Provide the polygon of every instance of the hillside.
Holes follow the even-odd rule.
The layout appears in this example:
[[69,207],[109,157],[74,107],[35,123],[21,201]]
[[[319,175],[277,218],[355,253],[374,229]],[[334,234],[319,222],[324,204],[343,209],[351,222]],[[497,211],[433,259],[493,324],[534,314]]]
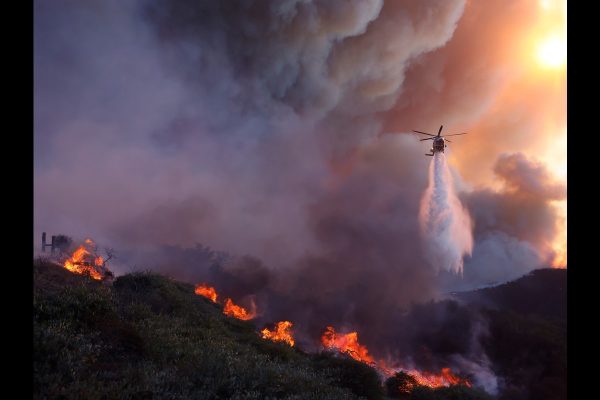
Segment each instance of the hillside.
[[[89,276],[76,275],[54,264],[34,261],[34,398],[39,399],[223,399],[383,399],[385,386],[374,369],[365,364],[329,353],[308,354],[300,349],[260,338],[253,323],[224,316],[221,306],[194,294],[194,287],[154,273],[134,273],[118,277],[111,283],[92,280]],[[410,398],[427,399],[453,398],[468,399],[488,399],[487,395],[477,390],[458,386],[438,389],[418,388]]]
[[567,398],[566,382],[567,374],[566,354],[567,350],[567,330],[566,326],[567,310],[567,271],[562,269],[538,269],[516,280],[494,287],[454,294],[460,299],[466,302],[471,307],[479,307],[487,322],[487,336],[483,342],[486,353],[493,365],[495,373],[502,377],[504,383],[498,400],[527,400],[531,399],[562,400]]
[[468,292],[455,293],[456,297],[469,303],[489,308],[510,311],[520,314],[565,321],[567,316],[567,273],[566,269],[551,269],[547,268],[535,270],[519,279],[496,286]]

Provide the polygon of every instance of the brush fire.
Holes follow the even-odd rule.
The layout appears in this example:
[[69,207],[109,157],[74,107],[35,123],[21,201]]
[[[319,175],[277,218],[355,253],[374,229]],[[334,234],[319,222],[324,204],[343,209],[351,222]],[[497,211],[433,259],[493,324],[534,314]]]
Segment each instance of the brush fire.
[[347,354],[354,359],[374,367],[385,376],[391,376],[401,370],[415,379],[418,385],[436,388],[445,386],[464,385],[468,387],[472,386],[470,382],[453,374],[450,368],[443,368],[439,374],[426,371],[420,371],[415,369],[397,368],[389,368],[383,360],[377,361],[369,354],[366,346],[362,345],[358,342],[358,333],[354,331],[344,334],[336,332],[333,327],[328,326],[322,336],[321,341],[322,345],[327,349]]
[[368,353],[367,347],[359,344],[358,339],[358,332],[352,332],[345,334],[337,333],[333,327],[328,326],[322,336],[321,341],[323,345],[326,349],[339,351],[341,353],[346,353],[356,360],[369,364],[375,364],[374,360]]
[[250,320],[256,317],[256,307],[253,301],[252,306],[250,312],[243,307],[236,305],[229,297],[225,302],[223,312],[225,315],[237,318],[243,320]]
[[108,271],[105,265],[105,260],[100,256],[96,255],[95,245],[93,241],[88,238],[73,253],[63,264],[64,268],[74,273],[81,274],[89,274],[94,280],[102,280]]
[[213,287],[203,284],[198,284],[195,288],[195,292],[196,294],[204,297],[209,299],[213,302],[217,303],[217,298],[218,296],[216,291]]
[[442,368],[441,373],[437,374],[425,371],[422,372],[414,369],[403,371],[412,376],[416,380],[419,385],[435,388],[444,386],[463,385],[468,387],[472,386],[470,382],[453,374],[450,368]]
[[268,339],[276,342],[278,341],[286,343],[293,347],[295,343],[291,330],[293,323],[289,321],[280,321],[275,324],[274,330],[269,330],[268,328],[264,328],[261,332],[263,339]]
[[[231,298],[227,298],[223,305],[223,313],[228,316],[243,320],[250,320],[256,318],[256,304],[252,301],[250,310],[247,309],[234,303]],[[205,284],[198,284],[195,288],[195,294],[205,297],[215,303],[217,303],[218,294],[215,288]]]
[[[377,361],[370,355],[367,347],[359,343],[357,332],[339,333],[331,326],[327,326],[321,337],[321,344],[325,349],[348,355],[358,361],[372,366],[385,376],[391,376],[399,371],[403,371],[414,378],[418,385],[434,388],[457,385],[473,386],[468,380],[457,376],[448,368],[443,368],[439,374],[400,367],[391,369],[383,360]],[[260,331],[262,338],[276,342],[283,342],[293,347],[295,343],[292,331],[293,323],[289,321],[282,321],[275,323],[272,331],[266,327]],[[223,314],[243,320],[250,320],[256,317],[256,306],[254,302],[250,311],[232,302],[231,298],[227,298],[223,306]],[[203,283],[195,285],[195,293],[217,303],[218,294],[215,288]]]

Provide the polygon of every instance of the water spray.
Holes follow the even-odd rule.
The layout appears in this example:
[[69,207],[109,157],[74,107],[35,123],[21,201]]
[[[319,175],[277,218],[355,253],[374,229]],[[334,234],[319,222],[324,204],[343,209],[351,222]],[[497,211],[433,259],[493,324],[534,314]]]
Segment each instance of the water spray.
[[473,246],[472,227],[470,216],[461,203],[455,193],[452,176],[449,169],[443,152],[436,152],[433,156],[429,169],[429,183],[421,201],[419,216],[421,231],[424,241],[426,257],[431,265],[437,270],[444,269],[451,272],[463,274],[463,255],[471,255]]

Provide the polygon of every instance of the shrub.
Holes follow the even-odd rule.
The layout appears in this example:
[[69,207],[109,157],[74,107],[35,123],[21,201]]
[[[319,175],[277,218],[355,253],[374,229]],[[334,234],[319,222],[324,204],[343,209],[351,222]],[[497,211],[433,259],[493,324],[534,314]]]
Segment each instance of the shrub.
[[379,376],[375,369],[346,355],[335,354],[330,352],[322,352],[312,356],[313,361],[316,366],[320,370],[337,385],[350,389],[355,395],[365,397],[368,399],[383,399],[383,390]]

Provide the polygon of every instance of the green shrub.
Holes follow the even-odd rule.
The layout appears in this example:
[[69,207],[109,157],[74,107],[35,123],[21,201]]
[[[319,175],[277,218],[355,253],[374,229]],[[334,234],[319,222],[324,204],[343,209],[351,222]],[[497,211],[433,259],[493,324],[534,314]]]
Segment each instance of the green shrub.
[[379,376],[375,369],[346,355],[334,354],[330,352],[322,352],[312,356],[313,361],[317,368],[323,371],[324,375],[331,379],[336,385],[350,389],[355,395],[365,397],[368,399],[383,399],[383,390]]
[[[194,287],[153,273],[136,273],[118,277],[111,286],[97,284],[84,277],[70,273],[59,266],[37,269],[37,282],[44,282],[34,288],[34,398],[137,399],[357,399],[357,393],[366,393],[368,398],[382,398],[368,395],[373,386],[371,368],[352,361],[350,366],[342,367],[337,361],[317,363],[301,350],[260,338],[253,323],[224,316],[220,306],[194,294]],[[357,382],[349,383],[352,373],[356,373]]]

